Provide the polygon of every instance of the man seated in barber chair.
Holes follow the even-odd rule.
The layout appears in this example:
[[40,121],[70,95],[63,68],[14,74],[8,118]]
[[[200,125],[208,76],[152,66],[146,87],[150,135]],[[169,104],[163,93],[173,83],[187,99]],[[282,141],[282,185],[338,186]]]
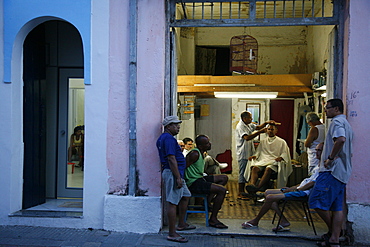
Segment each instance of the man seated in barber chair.
[[[244,176],[249,183],[246,188],[249,193],[253,195],[258,191],[263,191],[269,182],[272,175],[276,173],[276,187],[280,188],[285,187],[289,176],[293,170],[291,164],[290,152],[287,143],[281,138],[276,135],[278,128],[274,125],[269,125],[266,132],[268,137],[261,141],[257,148],[254,156],[249,157]],[[262,178],[258,182],[259,174],[263,172]]]
[[221,169],[223,169],[227,167],[229,165],[226,163],[221,163],[219,162],[208,154],[209,153],[205,152],[204,155],[205,156],[204,161],[205,162],[204,171],[205,174],[210,175],[221,174]]

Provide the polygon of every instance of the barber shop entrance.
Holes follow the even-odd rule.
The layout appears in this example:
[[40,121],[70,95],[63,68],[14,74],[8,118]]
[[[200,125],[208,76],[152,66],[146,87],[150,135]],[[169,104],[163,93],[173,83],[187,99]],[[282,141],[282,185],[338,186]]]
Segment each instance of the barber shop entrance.
[[[343,33],[341,1],[306,1],[302,0],[290,1],[283,0],[215,1],[171,0],[168,5],[167,66],[165,115],[177,114],[182,121],[180,133],[175,137],[179,140],[188,137],[193,139],[200,134],[209,135],[213,147],[208,154],[214,158],[228,156],[219,163],[228,163],[228,167],[221,171],[228,174],[229,180],[227,186],[228,192],[218,218],[230,228],[219,230],[205,226],[204,214],[191,214],[188,220],[197,226],[198,232],[234,233],[272,235],[276,234],[270,230],[276,225],[271,224],[274,214],[272,209],[263,217],[257,229],[242,229],[241,224],[255,217],[261,208],[263,200],[241,200],[238,196],[238,164],[236,156],[235,128],[240,119],[240,113],[246,110],[252,112],[253,122],[259,124],[272,119],[282,124],[277,135],[287,141],[293,161],[293,172],[288,181],[288,186],[293,186],[301,182],[307,175],[305,168],[307,164],[302,144],[308,133],[304,115],[308,112],[315,112],[324,120],[323,106],[326,98],[341,97],[342,91],[342,59]],[[295,236],[316,237],[312,228],[307,224],[305,210],[298,204],[287,206],[285,215],[291,223],[290,231],[277,233]],[[316,214],[312,213],[317,233],[326,232],[326,226]],[[254,140],[256,145],[266,136],[262,135]]]

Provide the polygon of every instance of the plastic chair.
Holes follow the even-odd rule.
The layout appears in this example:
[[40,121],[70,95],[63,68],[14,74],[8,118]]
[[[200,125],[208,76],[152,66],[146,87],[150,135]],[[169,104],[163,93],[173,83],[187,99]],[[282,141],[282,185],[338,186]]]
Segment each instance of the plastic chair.
[[71,165],[72,167],[72,172],[70,173],[74,174],[75,163],[71,162],[68,162],[67,165]]

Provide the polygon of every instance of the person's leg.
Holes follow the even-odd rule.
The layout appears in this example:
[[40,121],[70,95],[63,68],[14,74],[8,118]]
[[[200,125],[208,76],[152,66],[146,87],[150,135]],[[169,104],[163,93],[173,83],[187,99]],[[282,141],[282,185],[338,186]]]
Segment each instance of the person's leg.
[[171,237],[177,237],[181,236],[176,232],[176,209],[177,205],[170,203],[168,203],[168,220],[169,232],[168,236]]
[[239,170],[239,176],[238,181],[239,185],[238,196],[243,196],[243,195],[245,192],[245,188],[246,180],[244,176],[245,171],[247,164],[247,160],[245,159],[240,159],[242,160],[238,160]]
[[68,150],[68,162],[71,162],[72,154],[72,147],[69,147]]
[[271,168],[267,167],[265,170],[263,175],[258,185],[259,186],[256,186],[258,189],[265,185],[265,184],[269,182],[271,174],[272,174],[273,170]]
[[257,181],[258,179],[258,175],[261,170],[260,168],[256,166],[252,166],[251,171],[251,176],[249,182],[249,184],[256,186]]
[[[331,233],[332,233],[329,239],[330,244],[331,243],[339,243],[339,240],[343,224],[344,219],[344,215],[343,206],[345,203],[344,197],[345,195],[345,184],[342,183],[335,179],[334,179],[332,185],[336,185],[331,188],[334,192],[333,191],[333,195],[336,195],[335,199],[331,205],[330,209],[332,214],[331,215]],[[335,246],[334,244],[331,246]]]
[[260,210],[255,218],[247,222],[248,223],[254,225],[252,226],[257,226],[260,220],[269,210],[272,206],[273,203],[285,198],[284,192],[279,194],[271,194],[267,196],[265,201]]
[[[225,186],[227,184],[228,180],[228,176],[226,175],[212,175],[213,179],[207,181],[217,184]],[[216,195],[214,193],[210,193],[208,197],[208,202],[209,206],[210,206],[214,199]],[[207,177],[212,177],[210,176],[209,176]],[[211,206],[210,208],[212,208]]]
[[187,228],[185,227],[189,226],[185,221],[185,217],[188,205],[189,199],[191,198],[187,197],[182,197],[180,201],[178,207],[179,205],[179,213],[178,218],[179,216],[178,223],[178,227],[181,228]]
[[244,190],[245,188],[245,183],[240,183],[238,184],[239,188],[239,196],[243,195],[241,194],[246,192]]
[[276,212],[279,217],[281,217],[280,224],[281,226],[285,227],[290,226],[290,223],[285,216],[281,214],[281,211],[278,205],[277,201],[274,201],[271,205],[271,209],[272,209]]
[[[339,239],[342,228],[343,219],[344,219],[343,211],[332,211],[332,221],[331,226],[332,224],[331,232],[332,232],[331,236],[329,240],[330,243],[339,243]],[[336,245],[331,245],[334,246]],[[339,246],[338,244],[337,246]]]
[[227,184],[228,180],[228,176],[223,174],[221,175],[213,175],[214,179],[214,183],[219,184],[225,186]]
[[270,194],[280,194],[283,192],[279,189],[267,189],[265,192],[265,197],[266,197]]
[[324,210],[317,208],[315,208],[315,210],[321,218],[324,221],[328,228],[328,232],[332,232],[332,219],[330,211]]
[[209,220],[209,224],[213,225],[218,223],[219,221],[217,217],[218,215],[219,210],[220,210],[224,200],[226,193],[226,188],[220,185],[213,183],[211,185],[210,192],[213,194],[215,194],[215,196],[213,200],[213,206],[211,216]]

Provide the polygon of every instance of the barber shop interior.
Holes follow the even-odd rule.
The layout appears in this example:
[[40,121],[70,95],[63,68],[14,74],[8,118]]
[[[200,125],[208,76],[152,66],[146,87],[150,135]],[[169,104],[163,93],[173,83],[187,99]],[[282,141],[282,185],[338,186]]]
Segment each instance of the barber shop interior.
[[[226,174],[228,178],[226,195],[218,216],[219,220],[228,225],[228,229],[216,229],[205,226],[206,211],[203,201],[203,213],[187,213],[187,221],[197,226],[196,232],[218,233],[222,232],[272,235],[276,234],[309,237],[317,237],[319,233],[326,231],[325,224],[314,210],[307,209],[307,199],[288,201],[278,200],[278,205],[289,224],[278,217],[273,210],[269,210],[261,219],[258,225],[248,223],[255,218],[264,203],[266,190],[298,185],[310,175],[309,159],[305,142],[311,127],[306,118],[307,113],[315,113],[321,123],[325,125],[327,121],[324,109],[327,96],[333,95],[333,82],[335,78],[333,71],[335,57],[338,49],[336,39],[336,25],[293,25],[283,26],[239,26],[219,27],[214,25],[184,26],[172,28],[176,44],[175,58],[176,62],[177,100],[176,105],[177,115],[182,122],[180,132],[176,137],[184,151],[195,147],[195,138],[199,135],[207,135],[211,143],[211,149],[207,151],[204,175]],[[251,123],[259,126],[273,119],[276,124],[277,130],[276,136],[284,139],[288,148],[286,162],[287,169],[273,172],[264,186],[250,192],[246,187],[251,182],[247,180],[240,191],[238,152],[238,138],[237,129],[243,111],[249,111],[251,118]],[[177,16],[187,14],[188,19],[195,19],[202,13],[200,6],[185,6],[177,9]],[[258,150],[258,146],[270,137],[268,131],[257,135],[251,141],[254,150],[248,155],[253,156]],[[200,198],[191,198],[190,204],[202,204]],[[203,20],[207,14],[207,6],[203,6]],[[257,185],[262,179],[261,172],[257,180]],[[279,175],[286,178],[279,182]],[[213,14],[216,15],[216,7]],[[244,222],[249,224],[245,227]]]

